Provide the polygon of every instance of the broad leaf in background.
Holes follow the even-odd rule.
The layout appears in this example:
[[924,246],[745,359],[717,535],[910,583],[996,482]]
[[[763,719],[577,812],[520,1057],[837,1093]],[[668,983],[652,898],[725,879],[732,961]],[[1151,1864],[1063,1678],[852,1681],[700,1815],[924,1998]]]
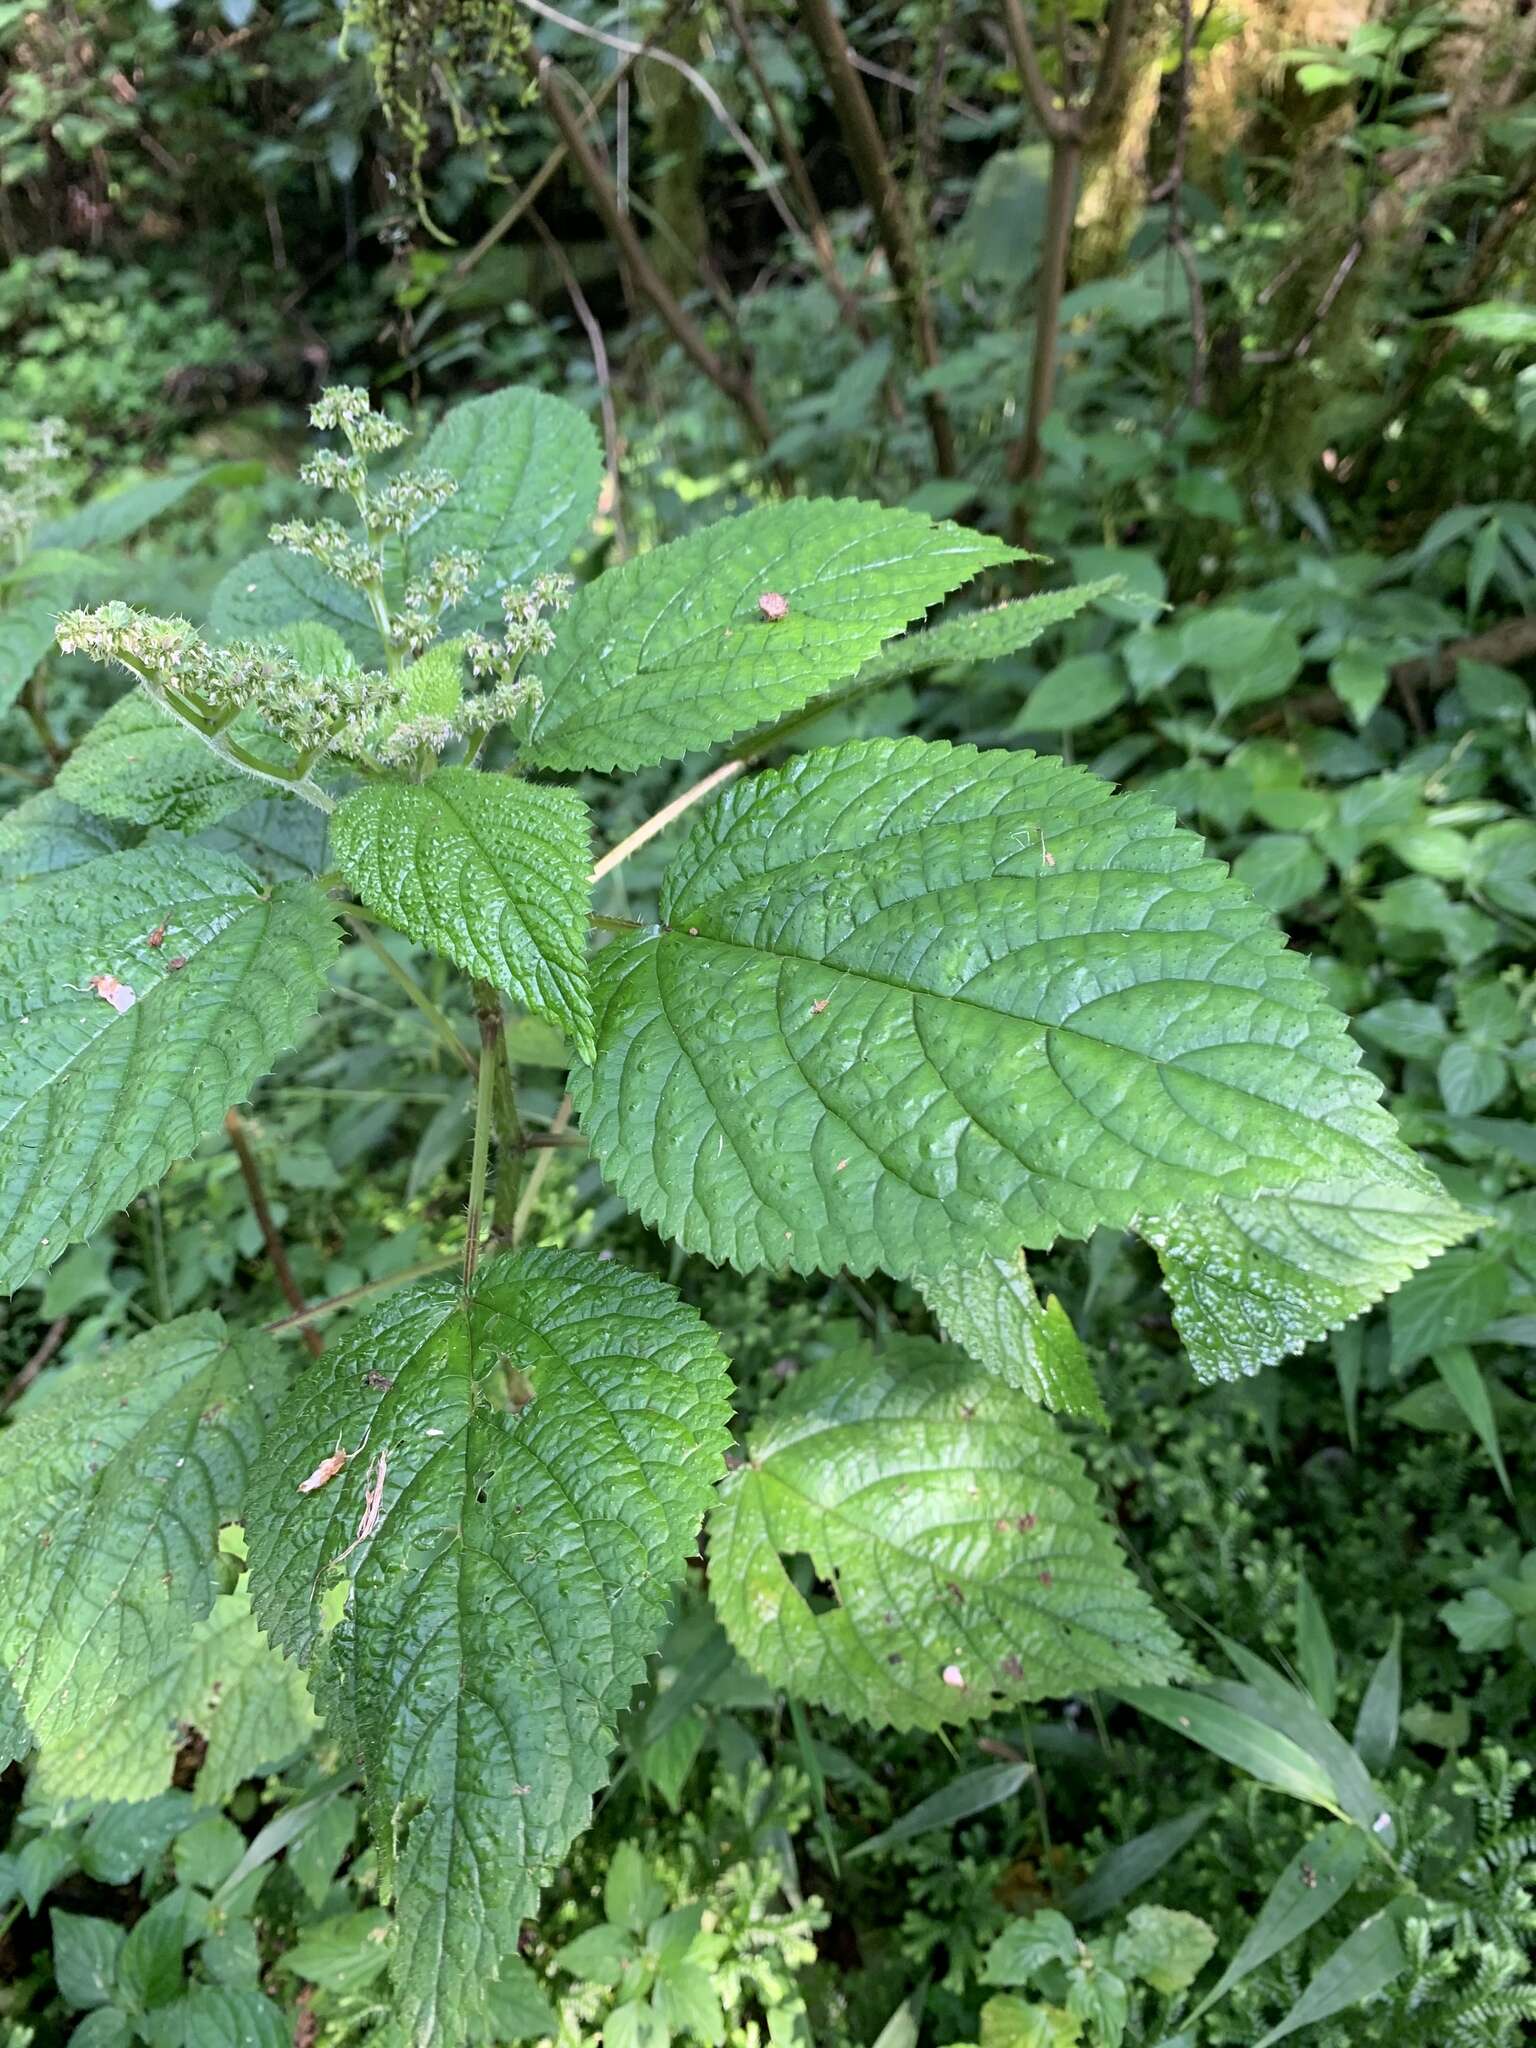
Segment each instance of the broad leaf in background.
[[203,1736],[206,1747],[191,1788],[200,1803],[214,1807],[229,1799],[243,1780],[284,1764],[320,1727],[301,1669],[266,1643],[253,1620],[244,1585],[234,1593],[220,1595],[207,1618],[177,1635],[158,1664],[141,1658],[131,1672],[67,1717],[38,1754],[30,1781],[37,1797],[53,1800],[146,1801],[170,1788],[179,1751],[191,1730]]
[[280,636],[279,629],[309,621],[331,628],[356,660],[370,668],[382,666],[385,654],[367,600],[359,591],[336,580],[306,556],[272,547],[247,557],[224,575],[210,601],[206,627],[208,638],[227,644],[237,641],[264,641]]
[[145,847],[86,863],[29,886],[25,917],[12,918],[0,941],[0,1290],[12,1290],[192,1151],[199,1140],[297,1038],[317,1004],[338,936],[330,904],[314,884],[293,882],[266,891],[240,863],[204,849]]
[[603,476],[601,447],[589,418],[568,402],[530,387],[513,387],[465,401],[451,408],[420,450],[419,467],[448,472],[458,483],[456,495],[411,533],[407,546],[408,572],[419,576],[434,558],[453,550],[480,556],[480,569],[471,592],[442,623],[447,636],[498,615],[497,594],[506,587],[529,583],[538,573],[561,568],[590,527]]
[[970,1265],[948,1267],[938,1273],[918,1275],[918,1285],[929,1308],[947,1336],[979,1364],[1051,1410],[1108,1423],[1087,1356],[1067,1314],[1055,1296],[1039,1301],[1021,1254],[1010,1260],[986,1257]]
[[137,834],[125,832],[120,825],[101,820],[47,789],[28,797],[0,817],[0,908],[4,907],[10,890],[28,888],[43,878],[124,849]]
[[[1204,1372],[1251,1370],[1373,1302],[1469,1224],[1402,1142],[1338,1014],[1259,905],[1157,804],[1054,760],[911,740],[874,740],[816,751],[729,791],[701,816],[667,872],[657,927],[612,942],[593,963],[599,1057],[572,1080],[585,1128],[613,1184],[650,1223],[708,1257],[737,1264],[918,1275],[1110,1228],[1137,1228],[1164,1251],[1192,1356]],[[1235,1333],[1207,1304],[1242,1306]]]
[[[540,1251],[482,1264],[467,1297],[456,1279],[422,1284],[354,1328],[302,1377],[270,1437],[251,1491],[251,1585],[258,1618],[279,1647],[328,1666],[322,1681],[354,1728],[367,1777],[371,1824],[399,1924],[394,1972],[403,2025],[413,2043],[456,2043],[488,2025],[486,1995],[542,1885],[580,1827],[606,1774],[617,1721],[663,1631],[671,1586],[691,1551],[725,1448],[729,1379],[714,1337],[663,1283],[574,1253]],[[350,1452],[344,1471],[313,1491],[297,1489],[339,1445]],[[351,1581],[346,1615],[327,1637],[322,1609],[342,1581]]]
[[32,538],[36,549],[99,550],[122,543],[203,488],[232,489],[260,482],[266,471],[262,461],[231,460],[193,471],[161,477],[100,494],[76,510],[39,525]]
[[161,708],[142,690],[134,690],[114,704],[81,739],[54,779],[57,792],[93,815],[189,833],[212,824],[248,803],[259,786],[252,778],[216,755],[195,733]]
[[461,767],[446,767],[421,784],[379,783],[360,789],[343,803],[331,820],[332,845],[344,875],[365,905],[384,914],[412,939],[446,956],[467,973],[481,977],[568,1035],[585,1057],[593,1055],[592,1016],[586,965],[589,829],[586,806],[572,793]]
[[556,769],[631,769],[702,748],[799,708],[831,685],[854,676],[885,642],[981,570],[1020,558],[1000,541],[913,513],[852,501],[812,500],[781,503],[723,520],[623,564],[580,590],[557,622],[555,649],[538,663],[544,694],[525,751],[539,765]]
[[19,695],[40,663],[53,647],[58,600],[47,596],[32,596],[0,609],[0,712],[6,711]]
[[[0,1435],[0,1657],[41,1749],[68,1748],[150,1687],[215,1604],[219,1525],[239,1514],[250,1466],[285,1383],[287,1369],[276,1345],[260,1333],[229,1334],[217,1314],[206,1312],[179,1318],[71,1369],[51,1398]],[[164,1731],[142,1724],[140,1731],[164,1758]]]
[[[778,1399],[748,1440],[748,1463],[725,1482],[710,1520],[711,1586],[721,1619],[739,1654],[773,1683],[843,1714],[904,1729],[975,1720],[1013,1702],[1189,1672],[1191,1662],[1128,1568],[1077,1456],[1043,1410],[954,1351],[922,1339],[898,1339],[873,1352],[861,1347],[804,1371]],[[801,1554],[831,1591],[830,1605],[795,1584],[786,1561]]]

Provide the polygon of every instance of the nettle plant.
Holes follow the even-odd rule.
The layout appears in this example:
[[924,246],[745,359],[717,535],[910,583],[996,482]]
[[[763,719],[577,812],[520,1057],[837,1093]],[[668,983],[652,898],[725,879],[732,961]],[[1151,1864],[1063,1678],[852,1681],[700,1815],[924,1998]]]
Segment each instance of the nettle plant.
[[[276,1658],[297,1660],[330,1731],[357,1760],[395,1929],[391,1966],[399,2035],[421,2045],[491,2037],[541,1885],[581,1828],[706,1516],[710,1594],[739,1654],[800,1699],[898,1728],[938,1728],[1042,1696],[1163,1684],[1196,1668],[1120,1553],[1056,1415],[1101,1415],[1089,1364],[1059,1303],[1033,1293],[1023,1255],[1108,1226],[1156,1247],[1195,1372],[1250,1373],[1361,1312],[1471,1225],[1399,1138],[1340,1018],[1259,904],[1160,807],[1056,759],[897,738],[820,747],[735,781],[722,766],[667,870],[654,923],[594,914],[588,809],[561,777],[628,771],[733,742],[736,763],[783,747],[808,708],[906,673],[1021,646],[1095,593],[1053,593],[894,637],[979,573],[1019,558],[997,539],[866,502],[766,503],[571,588],[562,573],[594,514],[601,464],[586,420],[553,397],[514,389],[451,410],[414,468],[377,469],[404,434],[355,391],[328,392],[314,418],[343,437],[305,475],[353,504],[354,520],[289,524],[220,588],[207,632],[114,605],[61,619],[59,640],[137,677],[42,800],[156,829],[12,888],[0,984],[0,1281],[15,1288],[183,1158],[297,1039],[324,994],[343,912],[387,925],[470,975],[480,1027],[463,1268],[402,1285],[297,1374],[274,1336],[194,1313],[70,1370],[57,1393],[0,1438],[0,1753],[27,1754],[56,1798],[138,1798],[166,1777],[177,1721],[164,1677],[221,1599],[247,1601]],[[511,1248],[528,1146],[504,1029],[508,1005],[565,1034],[576,1114],[612,1186],[662,1237],[718,1263],[911,1279],[951,1342],[904,1338],[839,1353],[794,1380],[726,1471],[732,1388],[717,1339],[669,1285],[585,1251]],[[311,872],[265,879],[208,830],[252,798],[313,817]],[[230,1591],[229,1524],[249,1549]]]

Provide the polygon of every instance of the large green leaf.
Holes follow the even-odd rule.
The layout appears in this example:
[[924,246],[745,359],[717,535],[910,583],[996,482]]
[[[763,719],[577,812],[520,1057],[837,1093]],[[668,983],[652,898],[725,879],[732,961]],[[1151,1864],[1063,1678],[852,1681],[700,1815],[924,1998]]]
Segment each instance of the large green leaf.
[[[488,2024],[487,1998],[502,1960],[516,1957],[518,1928],[604,1783],[615,1724],[664,1628],[670,1588],[691,1551],[725,1445],[729,1378],[713,1337],[665,1284],[574,1253],[540,1251],[483,1264],[467,1297],[455,1280],[423,1283],[353,1329],[304,1375],[270,1435],[253,1488],[250,1577],[258,1617],[276,1643],[325,1669],[322,1685],[356,1735],[386,1887],[397,1900],[396,1987],[405,2033],[416,2044],[455,2043]],[[297,1489],[340,1446],[350,1454],[343,1472],[308,1493]],[[350,1578],[347,1612],[328,1637],[323,1612],[339,1581]]]
[[333,578],[310,558],[273,547],[249,556],[229,570],[217,586],[210,602],[207,620],[208,637],[226,644],[238,641],[264,642],[277,636],[278,629],[298,623],[317,623],[333,629],[349,652],[368,668],[381,666],[385,655],[365,596]]
[[140,1801],[156,1797],[171,1786],[177,1754],[190,1729],[199,1732],[207,1744],[191,1789],[200,1803],[215,1807],[231,1797],[242,1780],[281,1765],[307,1742],[319,1725],[301,1669],[265,1642],[251,1615],[245,1587],[219,1597],[206,1618],[178,1634],[158,1663],[144,1657],[88,1698],[41,1747],[30,1778],[34,1794],[47,1800]]
[[60,769],[54,784],[61,795],[96,816],[190,832],[211,824],[250,802],[261,786],[215,753],[193,732],[136,689],[118,701],[89,730]]
[[338,936],[330,903],[313,883],[292,883],[265,890],[242,864],[207,850],[148,846],[92,861],[29,886],[24,917],[13,917],[0,939],[0,1291],[12,1290],[183,1158],[296,1038],[317,1004]]
[[[1106,1524],[1080,1461],[1044,1411],[952,1350],[921,1339],[897,1339],[872,1352],[860,1347],[802,1372],[751,1434],[747,1464],[726,1481],[710,1520],[711,1585],[720,1617],[737,1651],[765,1677],[836,1711],[904,1728],[974,1720],[1006,1704],[1189,1669],[1177,1640],[1133,1576]],[[832,1596],[820,1608],[791,1574],[802,1555]]]
[[[555,648],[538,666],[545,693],[528,742],[529,757],[552,769],[634,768],[707,746],[794,710],[833,684],[854,675],[890,637],[981,570],[1019,557],[996,539],[913,513],[855,501],[811,500],[767,506],[714,524],[626,563],[581,589],[558,623]],[[784,615],[767,617],[760,602],[766,595],[784,600]]]
[[613,1183],[647,1220],[691,1249],[741,1265],[926,1274],[1113,1226],[1162,1240],[1182,1303],[1196,1274],[1218,1289],[1245,1284],[1223,1217],[1303,1205],[1319,1187],[1349,1186],[1355,1211],[1392,1207],[1421,1217],[1406,1247],[1361,1228],[1324,1248],[1300,1229],[1262,1275],[1269,1313],[1234,1345],[1213,1317],[1188,1316],[1185,1338],[1202,1370],[1252,1369],[1292,1345],[1319,1317],[1313,1280],[1360,1308],[1469,1224],[1399,1139],[1340,1017],[1267,914],[1159,805],[1050,758],[881,739],[817,751],[728,792],[697,820],[664,882],[660,925],[610,943],[593,962],[599,1058],[572,1081],[585,1127]]
[[1088,1358],[1067,1313],[1054,1295],[1041,1304],[1021,1254],[1010,1261],[990,1257],[919,1276],[924,1299],[948,1336],[983,1367],[1053,1410],[1108,1422]]
[[389,918],[410,936],[501,989],[522,1006],[562,1029],[587,1058],[592,1055],[592,1016],[586,964],[589,826],[585,804],[568,792],[461,767],[442,768],[423,784],[378,783],[355,792],[332,817],[331,842],[343,873],[364,904]]
[[[276,1346],[260,1333],[229,1334],[215,1313],[181,1317],[68,1371],[51,1398],[0,1435],[0,1657],[41,1749],[68,1752],[143,1693],[215,1605],[218,1527],[240,1513],[249,1466],[284,1385],[286,1367]],[[165,1757],[164,1733],[145,1721],[139,1731]]]
[[600,445],[589,418],[568,402],[529,387],[512,387],[453,406],[429,438],[421,455],[422,467],[447,471],[459,483],[457,493],[410,536],[407,549],[410,571],[420,573],[434,557],[452,550],[479,554],[482,563],[473,590],[442,625],[446,635],[461,631],[495,613],[497,592],[508,586],[528,583],[539,572],[561,568],[590,526],[604,473]]

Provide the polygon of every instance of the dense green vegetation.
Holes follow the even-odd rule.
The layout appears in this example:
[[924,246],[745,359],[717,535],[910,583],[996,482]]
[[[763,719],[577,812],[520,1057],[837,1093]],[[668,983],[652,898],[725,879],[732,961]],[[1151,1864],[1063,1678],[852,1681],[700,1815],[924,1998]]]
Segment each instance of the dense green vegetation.
[[1493,0],[688,1],[83,0],[0,7],[0,1287],[0,2048],[327,2048],[533,2041],[844,2048],[1497,2048],[1536,2022],[1534,1797],[1536,1100],[1536,312],[1536,14]]

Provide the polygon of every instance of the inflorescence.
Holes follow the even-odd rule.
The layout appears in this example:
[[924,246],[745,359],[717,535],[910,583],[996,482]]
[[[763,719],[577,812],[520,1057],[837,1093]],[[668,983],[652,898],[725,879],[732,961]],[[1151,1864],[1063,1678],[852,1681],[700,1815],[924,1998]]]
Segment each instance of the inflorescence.
[[[120,602],[64,614],[56,629],[60,648],[127,667],[162,705],[240,763],[281,780],[298,780],[321,755],[347,757],[360,766],[430,766],[431,758],[461,740],[472,756],[492,728],[538,706],[541,686],[523,666],[554,646],[553,616],[569,602],[572,579],[550,573],[502,594],[503,629],[498,638],[472,631],[447,644],[477,684],[451,712],[420,713],[408,660],[417,660],[438,641],[444,620],[475,590],[482,557],[452,548],[433,557],[391,609],[385,590],[385,542],[411,533],[452,498],[456,483],[444,471],[422,470],[371,483],[367,458],[401,446],[409,430],[372,409],[366,391],[337,386],[324,391],[309,415],[316,426],[340,431],[347,451],[323,450],[307,460],[299,473],[304,482],[351,497],[360,521],[351,530],[334,519],[283,522],[270,529],[271,541],[313,559],[328,575],[366,595],[387,654],[388,671],[361,669],[331,633],[256,644],[211,645],[184,619],[157,617]],[[291,774],[251,760],[228,733],[237,718],[248,711],[295,751]]]

